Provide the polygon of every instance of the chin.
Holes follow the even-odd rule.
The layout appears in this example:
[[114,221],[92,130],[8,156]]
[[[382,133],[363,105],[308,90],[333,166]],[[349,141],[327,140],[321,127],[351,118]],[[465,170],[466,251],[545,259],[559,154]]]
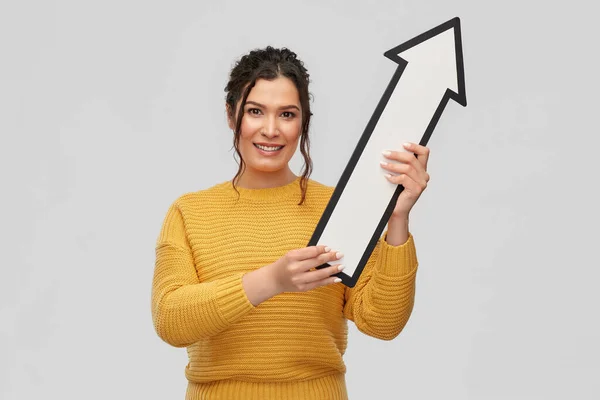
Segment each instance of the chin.
[[258,164],[254,163],[248,164],[247,162],[247,167],[254,169],[255,171],[262,172],[266,172],[270,173],[279,171],[286,168],[287,164],[287,163],[282,164],[282,163],[276,163],[270,164],[272,163]]
[[266,158],[258,156],[251,153],[255,150],[252,148],[249,155],[245,150],[242,154],[246,167],[254,170],[258,172],[266,172],[270,173],[279,171],[287,167],[291,157],[287,157],[288,154],[282,154],[275,158]]

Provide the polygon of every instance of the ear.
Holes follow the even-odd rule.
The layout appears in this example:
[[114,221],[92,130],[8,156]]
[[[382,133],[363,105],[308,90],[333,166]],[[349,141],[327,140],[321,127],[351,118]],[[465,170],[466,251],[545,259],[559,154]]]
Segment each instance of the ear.
[[226,113],[228,125],[231,130],[235,131],[235,121],[233,117],[233,113],[232,112],[231,107],[227,102],[226,105]]

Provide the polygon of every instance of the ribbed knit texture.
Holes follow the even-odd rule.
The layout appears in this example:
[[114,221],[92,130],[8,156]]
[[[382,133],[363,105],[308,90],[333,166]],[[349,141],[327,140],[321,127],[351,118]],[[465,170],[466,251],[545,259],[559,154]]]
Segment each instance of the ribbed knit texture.
[[242,286],[242,275],[274,262],[291,250],[306,246],[335,188],[309,180],[305,204],[300,205],[300,178],[284,186],[265,189],[239,188],[240,198],[228,181],[203,190],[182,195],[169,207],[156,243],[156,261],[152,291],[152,316],[157,333],[166,342],[177,347],[187,347],[189,362],[184,371],[189,382],[186,399],[278,399],[347,399],[343,356],[347,345],[347,320],[352,320],[360,331],[375,338],[386,340],[394,339],[405,326],[413,307],[415,278],[418,263],[412,234],[403,245],[392,246],[385,242],[385,231],[355,287],[349,288],[340,283],[304,292],[288,292],[280,294],[254,307],[249,301]]

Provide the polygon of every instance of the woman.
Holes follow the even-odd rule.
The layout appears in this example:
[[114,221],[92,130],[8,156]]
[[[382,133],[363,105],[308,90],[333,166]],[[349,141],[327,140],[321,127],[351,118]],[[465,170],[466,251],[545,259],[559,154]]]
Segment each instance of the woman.
[[[404,186],[388,224],[354,288],[344,287],[334,275],[340,271],[341,249],[331,249],[324,246],[306,246],[334,190],[309,178],[312,167],[309,151],[308,129],[311,115],[308,90],[309,76],[301,61],[290,50],[269,47],[244,55],[233,68],[226,89],[226,110],[230,127],[234,132],[234,146],[240,159],[238,172],[233,179],[199,191],[184,194],[174,201],[167,212],[156,245],[156,261],[152,291],[152,316],[157,333],[166,342],[177,347],[187,347],[189,359],[185,372],[188,382],[186,399],[347,399],[343,358],[347,343],[347,320],[353,321],[361,332],[379,339],[391,340],[400,333],[412,312],[417,261],[413,239],[408,230],[408,214],[430,179],[426,169],[429,150],[425,147],[410,143],[406,151],[392,151],[384,155],[390,162],[381,166],[390,173],[387,180]],[[301,176],[295,176],[288,164],[299,144],[305,163]],[[314,269],[325,262],[333,263],[329,268]]]

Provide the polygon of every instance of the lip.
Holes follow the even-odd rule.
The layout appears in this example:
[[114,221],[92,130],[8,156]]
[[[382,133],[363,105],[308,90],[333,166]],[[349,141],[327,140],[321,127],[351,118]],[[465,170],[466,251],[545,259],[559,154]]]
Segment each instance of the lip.
[[[265,151],[259,148],[256,145],[252,146],[262,155],[266,157],[273,157],[279,155],[283,149],[283,147],[280,149],[276,151]],[[272,147],[279,146],[283,146],[281,145],[268,144],[258,143],[254,143],[256,144],[264,146]]]
[[275,147],[284,146],[286,145],[273,143],[255,142],[254,144],[255,144],[268,147]]

